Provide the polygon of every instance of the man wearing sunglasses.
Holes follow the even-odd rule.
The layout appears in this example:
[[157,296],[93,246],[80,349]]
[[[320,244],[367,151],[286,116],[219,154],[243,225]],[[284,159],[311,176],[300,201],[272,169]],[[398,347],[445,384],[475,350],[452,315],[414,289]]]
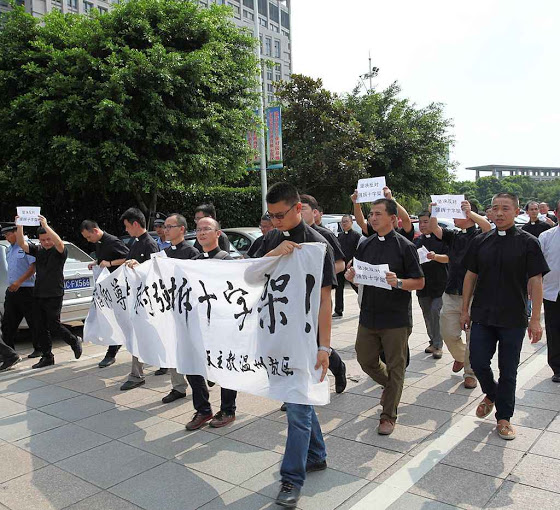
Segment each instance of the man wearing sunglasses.
[[[288,255],[300,247],[301,242],[319,242],[325,244],[327,248],[324,259],[320,306],[318,320],[319,344],[315,369],[322,368],[321,381],[325,378],[329,365],[332,312],[331,299],[331,289],[336,286],[333,252],[322,236],[303,221],[301,213],[302,205],[297,189],[291,183],[277,183],[270,188],[266,197],[269,215],[275,228],[264,236],[262,247],[256,256],[277,256]],[[284,456],[280,471],[281,475],[281,488],[276,500],[277,504],[291,508],[296,507],[307,472],[324,470],[327,466],[326,459],[326,449],[321,430],[314,408],[310,405],[287,403],[288,434]]]

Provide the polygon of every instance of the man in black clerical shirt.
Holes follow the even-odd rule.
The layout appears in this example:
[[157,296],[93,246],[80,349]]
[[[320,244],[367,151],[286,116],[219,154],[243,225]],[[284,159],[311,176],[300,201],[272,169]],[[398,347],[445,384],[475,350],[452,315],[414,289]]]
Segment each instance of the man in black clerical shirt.
[[[326,375],[329,364],[331,325],[332,318],[331,289],[336,283],[332,250],[321,235],[302,220],[300,198],[296,188],[291,184],[282,182],[274,184],[269,190],[266,198],[269,215],[275,228],[264,236],[263,244],[256,257],[287,255],[300,248],[299,244],[306,242],[319,242],[325,244],[327,248],[324,258],[320,305],[318,321],[319,339],[316,369],[322,368],[321,382]],[[281,477],[281,488],[276,501],[279,505],[292,508],[296,507],[307,472],[326,469],[326,450],[319,422],[312,405],[286,403],[288,426],[288,434],[284,456],[280,471]]]
[[[364,286],[356,344],[357,359],[362,368],[370,377],[384,388],[381,400],[383,408],[378,429],[379,434],[388,435],[393,432],[397,416],[397,409],[402,393],[407,359],[408,339],[412,330],[412,316],[411,291],[422,289],[424,285],[424,276],[420,265],[416,247],[403,236],[394,231],[393,225],[397,214],[397,205],[392,199],[378,199],[372,203],[372,221],[376,234],[360,244],[354,259],[374,265],[388,264],[390,270],[386,274],[386,281],[392,287],[390,290],[373,286]],[[352,266],[346,273],[346,278],[354,283],[355,271]],[[386,362],[381,361],[380,356],[382,350],[385,355]]]
[[[126,258],[125,264],[130,268],[132,268],[151,259],[151,254],[159,252],[158,244],[146,230],[146,220],[144,215],[138,208],[129,208],[122,214],[120,219],[123,223],[128,234],[135,239]],[[143,369],[143,363],[140,362],[137,357],[132,356],[132,362],[131,371],[126,382],[122,385],[120,389],[125,391],[145,384]]]
[[29,243],[24,238],[22,225],[17,226],[16,238],[18,246],[36,259],[36,280],[34,288],[34,318],[42,355],[39,362],[33,365],[34,369],[54,365],[54,356],[52,352],[52,336],[61,337],[72,349],[76,359],[80,358],[82,353],[82,342],[80,338],[73,334],[59,322],[64,295],[64,265],[68,255],[68,250],[59,236],[48,224],[46,218],[40,215],[39,218],[41,225],[37,230],[40,246]]
[[[430,229],[437,238],[442,240],[448,249],[448,277],[443,298],[442,310],[440,314],[440,324],[441,332],[444,342],[455,361],[452,368],[453,372],[458,372],[464,369],[464,387],[468,389],[474,389],[477,385],[476,377],[470,365],[469,351],[470,329],[466,333],[466,343],[462,339],[462,330],[460,322],[461,317],[463,281],[466,270],[463,264],[463,258],[472,239],[480,233],[489,231],[493,228],[486,219],[478,214],[478,207],[469,201],[463,200],[461,206],[466,215],[466,219],[454,219],[455,226],[461,230],[442,229],[438,224],[437,218],[432,215],[430,219]],[[433,204],[430,204],[430,213]],[[476,225],[480,226],[479,230]]]
[[[236,401],[237,392],[226,388],[221,388],[221,402],[220,411],[213,416],[206,382],[202,376],[186,376],[193,390],[193,402],[196,411],[191,421],[185,425],[187,430],[197,430],[210,420],[210,427],[221,428],[235,421]],[[233,260],[227,251],[220,249],[219,242],[222,232],[219,223],[214,218],[205,217],[198,220],[196,228],[197,240],[203,251],[194,258],[198,260]]]
[[[497,433],[505,440],[515,439],[515,431],[510,423],[514,410],[517,372],[523,340],[527,327],[527,291],[531,294],[533,302],[533,313],[529,324],[528,333],[532,343],[538,342],[542,335],[540,316],[543,297],[543,277],[549,270],[537,238],[515,227],[515,218],[519,213],[518,196],[507,193],[499,193],[493,197],[493,216],[497,229],[474,238],[464,258],[464,264],[467,270],[464,281],[461,323],[464,329],[471,329],[470,344],[471,365],[486,395],[475,412],[479,418],[487,417],[496,406]],[[491,363],[497,347],[499,351],[499,381],[495,381]],[[473,294],[472,307],[468,308]]]
[[[202,204],[197,206],[195,210],[194,218],[195,226],[201,218],[208,217],[217,220],[215,208],[213,204]],[[230,242],[228,236],[222,231],[220,236],[219,243],[220,248],[225,251],[229,254],[230,250]],[[198,239],[194,242],[194,246],[199,252],[203,251]]]
[[[81,234],[87,241],[95,245],[96,260],[88,265],[89,270],[96,265],[101,268],[107,268],[109,272],[113,272],[126,261],[129,250],[122,240],[101,230],[96,222],[91,220],[85,220],[81,223],[80,230]],[[103,360],[100,361],[98,366],[101,368],[109,366],[115,362],[115,358],[120,346],[113,345],[108,347],[107,352]]]
[[[338,234],[337,238],[344,254],[344,259],[346,268],[351,264],[361,238],[361,235],[353,229],[353,218],[349,213],[342,216],[340,224],[342,231]],[[335,293],[335,306],[333,318],[339,318],[343,316],[344,306],[344,288],[347,281],[343,272],[337,274],[337,287]],[[359,291],[356,285],[350,284],[356,293]]]
[[[536,201],[532,201],[527,204],[527,213],[529,216],[529,221],[522,226],[522,230],[527,232],[538,238],[541,233],[551,228],[554,225],[551,225],[547,222],[539,219],[539,205]],[[550,221],[552,224],[552,220],[547,220]]]
[[440,313],[442,305],[442,296],[446,286],[448,272],[447,267],[448,258],[446,245],[434,235],[430,229],[430,211],[425,211],[419,214],[419,228],[422,235],[413,242],[417,248],[425,247],[428,251],[427,257],[429,261],[423,264],[422,268],[425,276],[425,285],[423,289],[417,291],[417,296],[423,315],[429,339],[429,346],[425,349],[425,353],[431,353],[434,359],[442,359],[442,352],[443,342],[440,330]]
[[[318,232],[329,245],[332,249],[335,262],[335,272],[338,274],[344,274],[345,267],[344,254],[335,235],[329,230],[316,224],[315,219],[318,213],[318,204],[315,198],[309,195],[301,194],[300,201],[302,205],[301,212],[302,217],[306,224]],[[347,386],[346,367],[336,350],[332,349],[329,359],[329,367],[335,378],[335,389],[336,393],[342,393]]]
[[264,235],[274,228],[271,221],[270,217],[265,213],[261,218],[259,228],[261,230],[262,236],[256,239],[252,244],[247,252],[247,258],[256,258],[256,254],[259,250],[262,244]]

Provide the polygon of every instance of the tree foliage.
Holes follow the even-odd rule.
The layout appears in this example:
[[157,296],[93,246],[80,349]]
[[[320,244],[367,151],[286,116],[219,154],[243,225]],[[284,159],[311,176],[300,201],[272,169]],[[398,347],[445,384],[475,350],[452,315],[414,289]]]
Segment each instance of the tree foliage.
[[232,22],[227,8],[214,6],[210,9],[200,9],[195,3],[178,0],[131,0],[103,15],[81,16],[54,11],[38,21],[18,7],[5,15],[0,33],[0,128],[4,140],[0,147],[0,166],[5,188],[31,190],[38,201],[52,196],[53,189],[72,194],[105,194],[126,190],[132,192],[145,212],[155,207],[158,191],[180,185],[205,182],[222,183],[238,178],[243,172],[248,154],[245,134],[251,122],[257,61],[253,52],[254,40],[250,34],[239,30]]

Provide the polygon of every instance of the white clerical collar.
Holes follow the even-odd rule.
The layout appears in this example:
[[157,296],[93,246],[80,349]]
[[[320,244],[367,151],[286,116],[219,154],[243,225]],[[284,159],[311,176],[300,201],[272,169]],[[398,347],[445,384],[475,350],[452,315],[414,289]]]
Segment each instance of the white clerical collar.
[[467,229],[463,229],[461,230],[463,234],[467,233]]
[[535,222],[531,222],[530,221],[531,225],[535,225],[537,223]]
[[290,232],[288,231],[284,231],[282,232],[285,237],[289,237],[290,236]]
[[176,250],[177,249],[176,245],[172,245],[171,248],[172,250]]
[[139,241],[139,238],[137,237],[134,239],[137,241]]
[[208,252],[204,252],[203,255],[205,258],[208,258],[209,256]]
[[507,231],[503,231],[499,230],[497,231],[499,236],[505,236],[507,235]]
[[383,236],[378,236],[378,239],[381,241],[385,241],[385,237]]
[[427,238],[430,238],[431,236],[431,234],[425,234],[426,239]]

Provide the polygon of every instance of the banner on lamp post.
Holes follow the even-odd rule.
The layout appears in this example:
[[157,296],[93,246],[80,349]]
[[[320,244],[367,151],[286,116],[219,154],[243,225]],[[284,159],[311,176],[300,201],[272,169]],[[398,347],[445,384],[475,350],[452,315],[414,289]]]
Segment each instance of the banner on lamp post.
[[266,111],[267,135],[267,169],[276,169],[283,168],[282,137],[281,107],[269,107]]

